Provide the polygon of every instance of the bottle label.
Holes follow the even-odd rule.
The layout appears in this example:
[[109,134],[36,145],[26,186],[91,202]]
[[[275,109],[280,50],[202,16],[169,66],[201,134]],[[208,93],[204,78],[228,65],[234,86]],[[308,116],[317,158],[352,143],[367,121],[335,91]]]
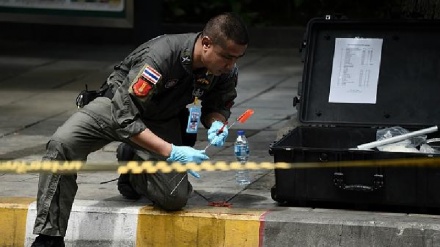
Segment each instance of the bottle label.
[[238,144],[234,146],[234,150],[235,154],[237,157],[240,156],[248,156],[249,154],[249,149],[248,145],[244,144]]

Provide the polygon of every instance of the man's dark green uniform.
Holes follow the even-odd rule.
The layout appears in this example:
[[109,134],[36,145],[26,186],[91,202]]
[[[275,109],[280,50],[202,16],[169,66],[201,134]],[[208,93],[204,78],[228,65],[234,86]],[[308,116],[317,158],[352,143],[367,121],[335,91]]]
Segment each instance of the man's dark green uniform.
[[[114,93],[108,97],[98,97],[73,115],[57,130],[48,143],[44,160],[86,160],[88,154],[101,148],[112,141],[123,141],[136,148],[135,160],[165,160],[165,157],[146,151],[128,139],[148,128],[159,137],[175,145],[182,145],[181,128],[177,114],[189,104],[193,103],[195,96],[202,101],[202,116],[213,112],[217,112],[228,118],[236,95],[237,69],[228,74],[214,76],[205,71],[192,71],[192,56],[195,43],[200,33],[163,35],[141,45],[122,61],[106,81]],[[34,234],[44,234],[54,236],[65,236],[67,224],[77,188],[76,175],[40,174],[37,204],[37,216],[34,228]],[[130,181],[136,192],[146,197],[165,210],[178,210],[185,206],[192,189],[185,173],[148,174],[130,175]],[[175,191],[172,189],[184,178]]]

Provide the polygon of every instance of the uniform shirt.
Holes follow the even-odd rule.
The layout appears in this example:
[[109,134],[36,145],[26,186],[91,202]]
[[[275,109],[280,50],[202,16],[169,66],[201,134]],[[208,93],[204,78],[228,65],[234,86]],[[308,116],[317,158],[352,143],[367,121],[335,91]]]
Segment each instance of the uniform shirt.
[[202,117],[211,112],[218,112],[228,119],[230,115],[230,110],[237,95],[236,90],[238,72],[236,66],[231,73],[215,76],[203,70],[193,71],[192,67],[194,46],[201,33],[188,33],[186,34],[162,35],[141,45],[130,54],[117,66],[112,74],[108,77],[107,82],[115,93],[112,100],[111,107],[112,117],[116,124],[117,131],[122,138],[128,138],[139,133],[148,128],[148,122],[153,121],[167,122],[166,120],[174,117],[189,104],[194,102],[195,95],[202,101]]

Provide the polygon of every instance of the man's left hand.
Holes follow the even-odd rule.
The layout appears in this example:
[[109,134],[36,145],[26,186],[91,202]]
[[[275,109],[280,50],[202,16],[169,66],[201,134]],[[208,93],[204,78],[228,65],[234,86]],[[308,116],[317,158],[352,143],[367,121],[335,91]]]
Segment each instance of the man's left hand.
[[228,135],[228,130],[227,125],[222,122],[218,121],[214,121],[208,131],[208,139],[211,145],[219,147],[223,146]]

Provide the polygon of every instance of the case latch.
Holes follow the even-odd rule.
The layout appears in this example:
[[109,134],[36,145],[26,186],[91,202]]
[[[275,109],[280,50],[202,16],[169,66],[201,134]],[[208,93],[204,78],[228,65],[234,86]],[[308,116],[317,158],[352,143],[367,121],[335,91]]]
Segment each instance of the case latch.
[[293,96],[293,101],[292,103],[294,104],[292,104],[294,108],[298,109],[300,103],[300,99],[302,87],[302,81],[300,81],[296,84],[298,85],[297,93],[298,95],[294,97]]
[[334,13],[336,14],[329,15],[325,15],[325,20],[338,20],[347,19],[347,17],[340,13]]
[[294,98],[293,96],[293,107],[295,107],[300,103],[300,99],[299,96],[295,96]]

